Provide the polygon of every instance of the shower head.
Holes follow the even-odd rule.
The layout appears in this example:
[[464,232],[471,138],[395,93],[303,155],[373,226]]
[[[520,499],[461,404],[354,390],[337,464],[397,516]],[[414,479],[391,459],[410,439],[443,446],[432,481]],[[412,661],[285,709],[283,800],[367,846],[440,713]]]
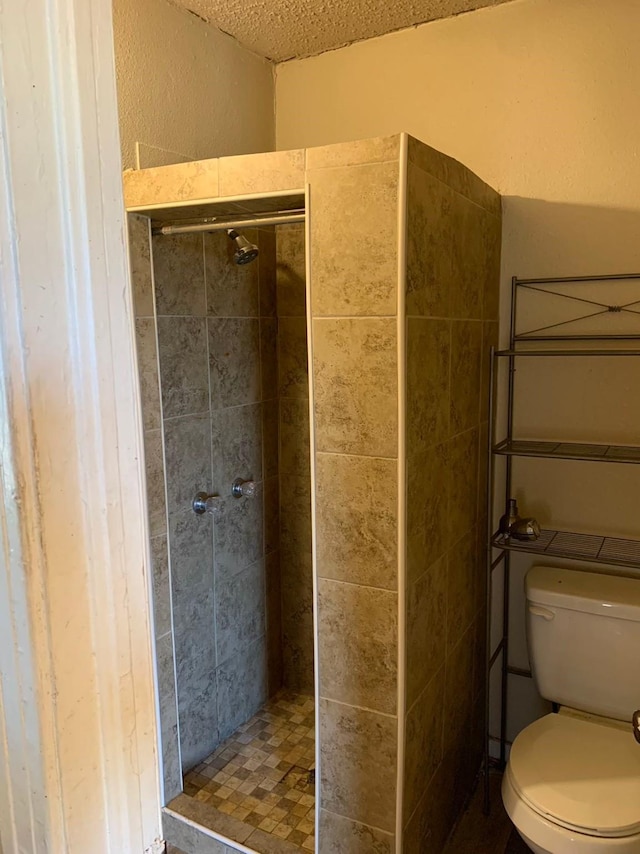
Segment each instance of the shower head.
[[235,257],[235,264],[242,265],[249,263],[255,259],[259,253],[258,247],[248,241],[244,236],[240,234],[234,229],[228,229],[227,233],[230,239],[234,241],[236,245]]

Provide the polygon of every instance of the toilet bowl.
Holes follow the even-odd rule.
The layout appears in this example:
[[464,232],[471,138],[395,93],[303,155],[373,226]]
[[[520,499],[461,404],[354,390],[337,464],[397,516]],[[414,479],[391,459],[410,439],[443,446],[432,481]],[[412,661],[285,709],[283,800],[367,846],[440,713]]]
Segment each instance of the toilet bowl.
[[525,729],[514,742],[502,785],[502,796],[506,811],[523,839],[535,854],[604,854],[640,854],[640,751],[629,729],[622,729],[614,722],[599,722],[574,716],[564,710],[559,714],[548,715]]
[[502,785],[503,804],[512,822],[533,854],[640,854],[640,745],[636,743],[630,721],[634,703],[640,706],[640,690],[634,652],[640,639],[640,581],[537,566],[527,576],[527,634],[534,675],[542,697],[560,702],[576,699],[581,703],[574,708],[563,706],[558,713],[548,715],[527,726],[514,740]]

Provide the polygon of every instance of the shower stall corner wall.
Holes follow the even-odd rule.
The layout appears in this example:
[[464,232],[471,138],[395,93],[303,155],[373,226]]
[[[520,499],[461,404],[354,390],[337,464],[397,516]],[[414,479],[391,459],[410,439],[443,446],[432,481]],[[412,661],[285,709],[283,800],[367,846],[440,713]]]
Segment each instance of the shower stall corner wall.
[[[480,556],[485,472],[487,354],[497,335],[500,240],[500,197],[460,164],[404,134],[313,149],[234,157],[125,173],[125,193],[129,209],[154,571],[154,607],[166,804],[183,788],[177,733],[190,739],[181,756],[184,770],[230,730],[219,722],[220,696],[234,712],[228,726],[247,718],[283,681],[302,694],[315,690],[317,746],[316,851],[439,852],[473,783],[482,751],[482,678],[485,612]],[[225,235],[151,236],[150,221],[270,212],[305,201],[307,225],[245,232],[261,248],[257,267],[234,268],[213,245]],[[195,492],[227,490],[235,476],[258,482],[261,501],[249,505],[224,494],[220,516],[208,520],[206,537],[187,505]],[[198,803],[184,791],[165,813],[166,838],[190,852],[179,815],[204,825],[209,803]],[[238,641],[222,615],[225,571],[231,579],[223,603],[235,602],[229,613],[250,614],[248,634]],[[311,850],[300,827],[264,825],[299,850]],[[277,850],[256,822],[241,849]],[[197,683],[202,701],[175,701],[176,678]],[[242,679],[227,679],[220,666],[250,649]],[[215,365],[236,357],[238,382],[228,384]],[[247,508],[239,525],[228,523],[241,505]],[[206,625],[215,630],[213,647],[205,647]],[[216,395],[225,387],[231,396],[220,403]],[[184,599],[181,577],[193,595]]]

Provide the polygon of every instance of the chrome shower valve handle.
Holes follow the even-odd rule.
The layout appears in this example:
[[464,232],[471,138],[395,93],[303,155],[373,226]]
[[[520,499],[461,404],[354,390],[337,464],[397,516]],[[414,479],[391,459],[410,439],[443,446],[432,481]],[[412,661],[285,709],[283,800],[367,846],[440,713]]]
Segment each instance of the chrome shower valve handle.
[[221,513],[222,497],[216,494],[209,494],[205,492],[198,492],[193,499],[192,506],[193,511],[198,515],[203,515],[207,512],[217,518]]
[[245,480],[238,478],[232,483],[232,495],[237,498],[243,497],[254,498],[256,493],[256,485],[254,481],[250,480]]

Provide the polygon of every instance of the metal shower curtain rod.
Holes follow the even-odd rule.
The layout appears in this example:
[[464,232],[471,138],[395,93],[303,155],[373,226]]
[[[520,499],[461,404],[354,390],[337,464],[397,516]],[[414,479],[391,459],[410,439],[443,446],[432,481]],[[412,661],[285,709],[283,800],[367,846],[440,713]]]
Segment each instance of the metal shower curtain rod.
[[226,220],[213,220],[197,223],[179,224],[171,223],[155,227],[153,233],[167,235],[226,230],[233,228],[248,228],[260,226],[269,226],[304,222],[306,215],[304,209],[299,210],[278,212],[271,215],[254,217],[248,217],[244,219]]

